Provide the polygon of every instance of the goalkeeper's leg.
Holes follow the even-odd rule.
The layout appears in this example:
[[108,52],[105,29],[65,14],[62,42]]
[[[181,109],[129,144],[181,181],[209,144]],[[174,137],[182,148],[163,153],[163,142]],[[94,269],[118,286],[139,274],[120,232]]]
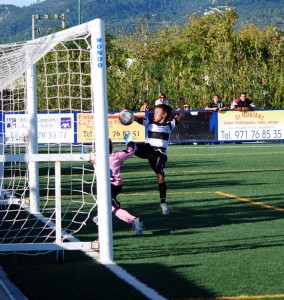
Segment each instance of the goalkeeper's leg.
[[127,223],[132,225],[132,229],[133,229],[136,235],[141,236],[143,233],[143,222],[141,218],[137,218],[129,213],[129,212],[125,210],[120,208],[116,208],[112,206],[112,213],[117,217]]
[[129,224],[133,224],[136,218],[136,217],[132,215],[127,211],[121,208],[116,207],[112,206],[112,212],[116,217]]

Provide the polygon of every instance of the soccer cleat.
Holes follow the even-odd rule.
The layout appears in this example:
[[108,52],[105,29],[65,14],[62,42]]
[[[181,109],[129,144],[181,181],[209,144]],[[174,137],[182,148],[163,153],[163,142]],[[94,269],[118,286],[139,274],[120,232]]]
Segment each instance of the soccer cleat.
[[98,227],[98,216],[94,216],[96,217],[93,217],[93,221]]
[[133,230],[134,230],[137,236],[141,236],[143,234],[143,230],[142,225],[143,227],[143,222],[140,218],[136,218],[134,221],[133,225],[131,226],[133,226]]
[[161,203],[160,206],[162,210],[162,214],[167,215],[169,214],[170,210],[169,205],[168,207],[167,203]]

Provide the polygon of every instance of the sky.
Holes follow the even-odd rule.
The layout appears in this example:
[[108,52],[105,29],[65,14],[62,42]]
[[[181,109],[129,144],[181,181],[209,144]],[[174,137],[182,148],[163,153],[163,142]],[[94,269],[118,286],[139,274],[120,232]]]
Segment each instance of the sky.
[[32,4],[32,3],[36,3],[38,1],[36,0],[0,0],[0,5],[3,4],[9,4],[21,7],[24,6],[28,6]]

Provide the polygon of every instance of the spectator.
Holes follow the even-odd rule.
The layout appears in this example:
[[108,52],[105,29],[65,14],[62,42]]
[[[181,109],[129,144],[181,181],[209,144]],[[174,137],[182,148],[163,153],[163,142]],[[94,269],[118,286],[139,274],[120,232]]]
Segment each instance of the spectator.
[[[186,111],[190,110],[190,104],[186,103],[184,105],[184,111]],[[179,110],[180,110],[180,108],[176,109]]]
[[167,98],[166,100],[166,97],[164,93],[160,93],[159,97],[158,98],[155,102],[155,106],[159,105],[160,104],[164,104],[169,105],[169,102]]
[[226,107],[220,99],[218,95],[214,95],[213,98],[213,100],[209,103],[207,105],[204,109],[206,110],[217,111],[224,111],[228,109],[228,107]]
[[190,110],[190,104],[186,103],[185,102],[184,107],[185,112],[186,110]]
[[144,111],[153,110],[153,109],[150,105],[149,101],[147,100],[145,100],[143,105],[141,106],[140,111]]
[[237,111],[251,111],[255,109],[255,106],[253,102],[246,97],[246,93],[244,92],[242,92],[237,99],[236,99],[232,102],[231,109]]

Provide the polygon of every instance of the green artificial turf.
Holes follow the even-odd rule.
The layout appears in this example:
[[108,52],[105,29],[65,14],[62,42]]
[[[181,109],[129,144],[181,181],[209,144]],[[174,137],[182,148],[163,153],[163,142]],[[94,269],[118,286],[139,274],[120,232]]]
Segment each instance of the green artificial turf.
[[[170,145],[168,152],[169,156],[166,171],[166,180],[168,188],[168,202],[172,207],[170,215],[162,215],[159,206],[159,198],[155,175],[148,165],[147,161],[134,157],[123,164],[122,175],[124,183],[122,194],[118,196],[123,208],[136,216],[142,218],[144,223],[144,235],[136,238],[128,225],[117,219],[113,218],[114,261],[138,279],[168,299],[284,299],[284,219],[284,145],[280,143],[244,143],[242,144],[196,145]],[[146,299],[143,295],[118,278],[103,266],[78,251],[68,251],[64,265],[56,263],[54,254],[39,256],[6,255],[0,257],[0,264],[10,277],[30,300],[41,299]],[[97,226],[89,221],[77,237],[83,240],[97,240]]]

